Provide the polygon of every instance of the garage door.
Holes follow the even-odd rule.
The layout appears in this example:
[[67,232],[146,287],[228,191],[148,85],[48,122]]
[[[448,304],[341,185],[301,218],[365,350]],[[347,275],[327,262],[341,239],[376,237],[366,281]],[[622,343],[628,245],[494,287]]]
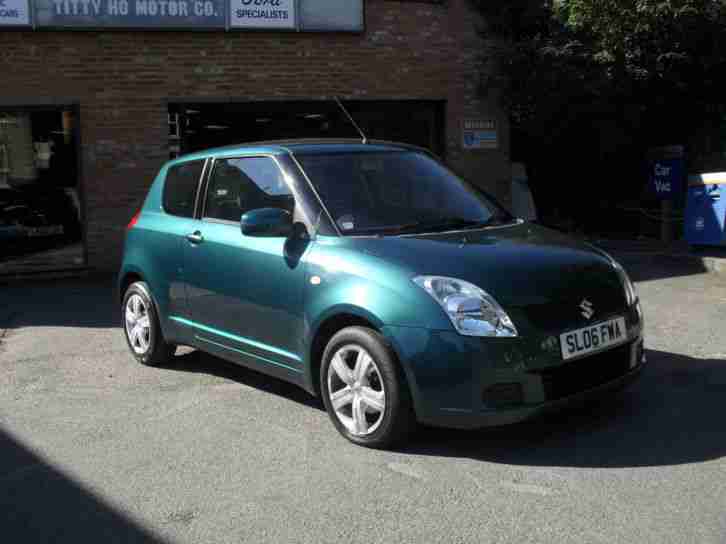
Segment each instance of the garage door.
[[[358,138],[358,133],[333,101],[275,101],[236,103],[197,103],[191,101],[172,103],[169,108],[170,156],[218,146],[257,141],[304,138]],[[425,147],[442,156],[444,151],[444,101],[397,100],[377,100],[373,101],[345,101],[344,104],[369,138],[390,140],[413,144]]]

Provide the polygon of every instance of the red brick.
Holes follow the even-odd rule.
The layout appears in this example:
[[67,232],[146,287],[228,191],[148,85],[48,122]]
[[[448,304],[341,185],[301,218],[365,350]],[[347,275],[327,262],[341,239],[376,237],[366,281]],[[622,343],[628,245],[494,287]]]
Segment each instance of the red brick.
[[269,98],[319,99],[339,95],[350,98],[447,100],[446,123],[447,160],[455,170],[508,202],[509,169],[507,144],[499,151],[465,152],[460,149],[460,128],[463,117],[497,118],[502,142],[508,142],[508,126],[500,108],[478,96],[483,47],[475,13],[469,9],[467,0],[450,0],[442,4],[379,0],[366,0],[366,31],[361,34],[322,34],[242,32],[169,32],[139,31],[90,32],[72,31],[0,31],[0,103],[46,100],[78,102],[81,122],[83,188],[85,195],[90,266],[113,269],[118,265],[124,226],[141,201],[158,168],[167,159],[167,98],[174,97],[185,99],[239,97],[263,100]]

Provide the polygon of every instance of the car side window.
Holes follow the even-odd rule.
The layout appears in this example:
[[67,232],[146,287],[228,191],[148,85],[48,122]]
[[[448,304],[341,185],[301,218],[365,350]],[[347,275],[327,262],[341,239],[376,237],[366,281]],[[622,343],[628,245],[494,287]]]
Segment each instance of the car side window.
[[286,210],[292,214],[294,210],[294,198],[277,163],[270,157],[250,157],[246,158],[221,159],[216,161],[208,186],[204,217],[238,222],[243,214],[254,209],[267,208],[277,208]]
[[193,217],[197,191],[204,164],[203,160],[192,161],[170,167],[167,172],[166,178],[164,183],[163,200],[163,207],[166,212],[173,215],[183,217]]

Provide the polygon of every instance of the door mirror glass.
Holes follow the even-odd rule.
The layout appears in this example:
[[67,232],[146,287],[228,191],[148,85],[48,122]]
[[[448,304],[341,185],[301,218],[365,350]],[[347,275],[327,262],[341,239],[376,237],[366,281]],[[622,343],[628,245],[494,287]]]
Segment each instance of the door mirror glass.
[[240,221],[242,234],[246,236],[267,237],[289,237],[293,231],[293,223],[292,216],[288,211],[277,208],[263,208],[249,211],[242,216]]

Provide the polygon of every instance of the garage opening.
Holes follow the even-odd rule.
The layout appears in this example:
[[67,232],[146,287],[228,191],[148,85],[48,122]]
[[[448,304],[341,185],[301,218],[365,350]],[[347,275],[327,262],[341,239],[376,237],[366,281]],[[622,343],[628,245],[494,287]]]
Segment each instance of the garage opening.
[[85,251],[82,234],[83,223],[79,177],[78,130],[78,112],[74,106],[26,107],[0,108],[0,275],[52,271],[85,266]]
[[[170,157],[213,147],[256,141],[305,138],[359,138],[358,133],[333,100],[327,101],[276,101],[225,103],[173,102],[169,106]],[[369,138],[399,141],[427,148],[442,157],[445,148],[444,127],[445,101],[377,100],[373,101],[343,101],[344,105]]]

